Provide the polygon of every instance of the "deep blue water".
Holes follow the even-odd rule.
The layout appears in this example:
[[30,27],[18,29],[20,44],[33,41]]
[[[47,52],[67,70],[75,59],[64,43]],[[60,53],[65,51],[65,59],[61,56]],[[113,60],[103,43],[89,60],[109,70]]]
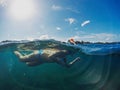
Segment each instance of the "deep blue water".
[[[44,41],[35,41],[31,42],[27,41],[19,41],[1,42],[0,45],[0,90],[120,90],[120,69],[119,71],[120,65],[120,43],[108,44],[87,44],[71,45],[52,40],[46,40]],[[32,49],[39,49],[52,46],[57,45],[57,47],[64,48],[64,49],[73,51],[73,55],[71,59],[78,56],[82,59],[81,60],[80,62],[75,63],[75,65],[70,68],[66,68],[59,65],[55,63],[48,63],[33,67],[29,67],[24,63],[19,61],[19,59],[15,56],[13,52],[20,46],[23,46],[21,45],[25,45],[28,47]]]

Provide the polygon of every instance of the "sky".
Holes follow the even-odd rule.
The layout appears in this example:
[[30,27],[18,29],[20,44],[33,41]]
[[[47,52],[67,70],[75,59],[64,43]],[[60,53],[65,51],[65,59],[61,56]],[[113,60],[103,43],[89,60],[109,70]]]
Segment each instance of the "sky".
[[66,41],[70,38],[74,38],[76,40],[82,41],[101,42],[113,42],[120,41],[120,1],[118,0],[0,0],[0,41],[7,40],[16,40],[23,39],[27,40],[40,39],[54,39],[59,40]]

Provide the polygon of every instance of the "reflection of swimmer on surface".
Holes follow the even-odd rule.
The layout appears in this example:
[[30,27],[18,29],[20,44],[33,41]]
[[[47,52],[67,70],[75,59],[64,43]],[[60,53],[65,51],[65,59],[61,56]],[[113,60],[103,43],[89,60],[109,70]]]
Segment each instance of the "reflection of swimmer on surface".
[[19,57],[20,61],[24,62],[29,66],[34,66],[45,63],[56,63],[66,67],[70,67],[71,66],[76,62],[80,60],[80,57],[75,58],[74,60],[68,63],[67,64],[67,59],[65,57],[67,53],[69,56],[70,52],[69,51],[56,49],[50,48],[45,48],[47,49],[36,50],[32,50],[34,51],[30,54],[24,55],[18,51],[13,52],[16,54],[14,55],[17,55]]

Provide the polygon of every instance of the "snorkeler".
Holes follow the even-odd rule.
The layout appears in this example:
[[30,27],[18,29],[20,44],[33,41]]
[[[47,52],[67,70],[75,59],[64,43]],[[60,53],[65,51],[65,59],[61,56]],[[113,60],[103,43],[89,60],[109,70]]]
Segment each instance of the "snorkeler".
[[32,50],[34,51],[30,54],[24,55],[18,51],[14,51],[15,55],[18,56],[19,60],[20,58],[20,61],[24,62],[29,66],[34,66],[39,65],[45,63],[56,63],[62,65],[60,66],[70,67],[76,62],[80,60],[80,57],[75,58],[74,60],[68,63],[67,64],[67,59],[65,57],[66,54],[69,54],[69,52],[65,50],[62,50],[50,48],[45,48],[47,49],[36,50]]
[[76,43],[73,38],[72,38],[68,40],[69,43],[75,45],[76,45]]

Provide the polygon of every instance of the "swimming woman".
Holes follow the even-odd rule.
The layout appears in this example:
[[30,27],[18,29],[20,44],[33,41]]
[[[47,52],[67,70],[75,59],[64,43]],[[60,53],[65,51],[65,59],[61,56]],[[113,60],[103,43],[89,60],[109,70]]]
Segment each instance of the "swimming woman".
[[24,62],[29,66],[34,66],[39,65],[45,63],[56,63],[62,66],[69,67],[70,67],[76,62],[80,60],[80,57],[75,58],[74,60],[68,63],[67,60],[66,55],[68,55],[71,53],[69,51],[65,50],[55,49],[57,48],[53,49],[55,48],[45,48],[47,49],[33,50],[32,53],[24,55],[21,53],[19,52],[21,51],[14,51],[15,55],[18,56],[19,60],[20,58],[20,61]]

